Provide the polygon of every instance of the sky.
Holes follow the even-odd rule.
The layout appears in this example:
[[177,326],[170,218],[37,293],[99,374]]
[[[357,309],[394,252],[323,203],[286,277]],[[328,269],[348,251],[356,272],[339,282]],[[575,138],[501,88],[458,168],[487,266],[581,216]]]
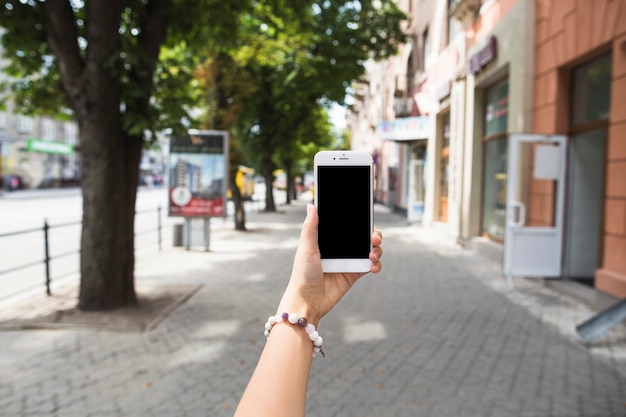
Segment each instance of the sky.
[[346,113],[346,108],[335,103],[332,106],[330,112],[330,121],[337,129],[341,130],[346,127],[346,119],[345,121]]

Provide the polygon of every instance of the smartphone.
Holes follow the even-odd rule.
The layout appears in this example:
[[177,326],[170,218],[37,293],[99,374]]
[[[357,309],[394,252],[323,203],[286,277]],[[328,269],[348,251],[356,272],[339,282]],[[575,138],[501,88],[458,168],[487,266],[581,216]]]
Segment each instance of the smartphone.
[[314,201],[319,214],[318,243],[324,272],[369,272],[371,265],[369,254],[372,248],[371,237],[373,230],[373,158],[368,152],[354,151],[319,151],[314,158]]

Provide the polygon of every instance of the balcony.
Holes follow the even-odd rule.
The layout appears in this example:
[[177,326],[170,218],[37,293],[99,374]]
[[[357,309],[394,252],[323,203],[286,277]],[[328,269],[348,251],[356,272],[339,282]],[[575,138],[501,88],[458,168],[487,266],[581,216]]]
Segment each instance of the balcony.
[[394,105],[394,109],[396,118],[406,117],[410,116],[413,110],[413,98],[395,98]]
[[461,23],[466,30],[475,20],[478,14],[481,4],[481,0],[455,0],[450,2],[449,14]]

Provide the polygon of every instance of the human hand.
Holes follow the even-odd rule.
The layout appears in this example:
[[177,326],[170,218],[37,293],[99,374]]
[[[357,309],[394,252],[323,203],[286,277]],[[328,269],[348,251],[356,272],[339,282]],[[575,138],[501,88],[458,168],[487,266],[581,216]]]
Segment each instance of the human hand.
[[[315,206],[308,204],[307,209],[307,216],[302,226],[300,238],[294,261],[291,277],[289,283],[280,303],[277,313],[288,312],[293,312],[307,318],[310,323],[317,325],[320,319],[326,315],[341,299],[354,284],[360,278],[367,273],[323,273],[320,254],[317,239],[318,214]],[[375,228],[372,238],[373,247],[369,255],[372,264],[370,272],[377,273],[383,268],[380,259],[382,255],[382,232]]]

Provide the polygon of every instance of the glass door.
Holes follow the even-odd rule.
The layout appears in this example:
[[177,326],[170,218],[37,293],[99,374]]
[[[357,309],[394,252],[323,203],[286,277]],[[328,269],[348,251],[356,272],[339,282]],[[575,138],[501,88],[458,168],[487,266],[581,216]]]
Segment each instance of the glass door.
[[552,136],[512,134],[509,143],[505,234],[503,272],[509,279],[514,276],[535,277],[557,277],[561,275],[564,194],[565,184],[566,136]]

